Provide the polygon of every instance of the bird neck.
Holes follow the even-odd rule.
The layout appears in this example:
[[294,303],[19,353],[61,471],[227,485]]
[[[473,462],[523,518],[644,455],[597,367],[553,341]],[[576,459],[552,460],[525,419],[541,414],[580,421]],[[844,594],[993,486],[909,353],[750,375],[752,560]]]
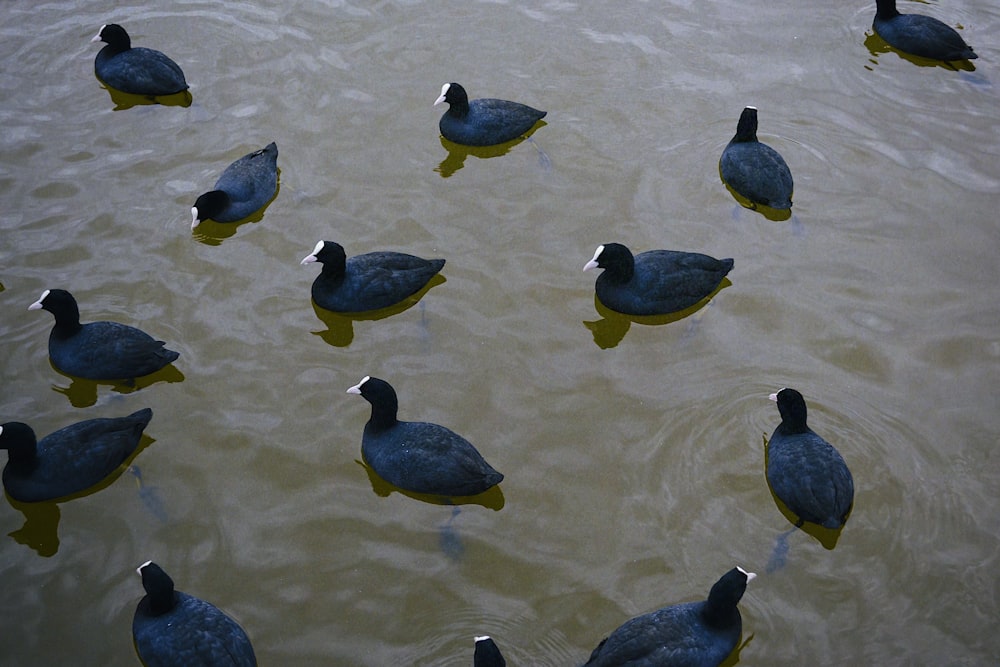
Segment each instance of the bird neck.
[[373,433],[377,433],[385,430],[393,426],[398,423],[397,417],[398,405],[396,398],[384,398],[378,405],[372,403],[372,410],[370,419],[365,429]]
[[706,624],[712,627],[724,627],[741,621],[740,613],[737,607],[727,601],[715,601],[710,598],[705,601],[701,611],[702,618]]
[[897,9],[895,0],[876,0],[877,7],[876,18],[883,20],[888,20],[900,15]]

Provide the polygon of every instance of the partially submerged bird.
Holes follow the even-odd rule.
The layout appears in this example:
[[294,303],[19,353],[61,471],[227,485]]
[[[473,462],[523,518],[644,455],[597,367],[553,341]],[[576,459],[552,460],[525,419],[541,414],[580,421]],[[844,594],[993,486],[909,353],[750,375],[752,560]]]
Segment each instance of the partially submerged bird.
[[160,51],[142,47],[132,47],[130,38],[126,30],[118,24],[108,24],[101,27],[98,33],[91,41],[102,41],[107,44],[100,50],[95,59],[95,72],[98,78],[112,88],[125,93],[152,96],[164,96],[187,90],[188,86],[181,68],[171,59]]
[[593,257],[584,267],[584,271],[598,268],[605,269],[596,280],[595,289],[597,297],[604,306],[617,312],[638,316],[667,314],[683,310],[694,305],[715,291],[735,264],[731,258],[721,260],[702,254],[682,251],[656,250],[647,251],[634,256],[626,246],[616,243],[599,245]]
[[155,563],[148,561],[137,569],[147,594],[138,603],[133,617],[132,632],[137,655],[147,667],[190,667],[195,666],[256,667],[257,663],[249,637],[238,623],[210,603],[175,589],[173,580]]
[[29,310],[45,309],[54,315],[55,323],[49,336],[48,349],[51,362],[58,369],[66,374],[92,380],[132,380],[155,372],[176,360],[180,353],[164,348],[165,343],[134,327],[114,322],[102,321],[81,324],[77,302],[69,292],[61,289],[44,290],[39,300],[29,306]]
[[434,104],[449,103],[449,108],[442,116],[439,122],[440,133],[448,140],[458,144],[473,146],[486,146],[500,144],[516,139],[529,131],[547,113],[517,102],[490,98],[470,100],[464,88],[456,82],[444,84]]
[[625,665],[636,667],[661,667],[669,665],[716,667],[724,661],[736,647],[742,634],[742,619],[737,605],[755,574],[737,567],[724,574],[713,586],[706,600],[673,605],[633,618],[615,630],[594,649],[585,667],[618,667]]
[[317,262],[322,263],[322,271],[312,284],[311,293],[314,302],[322,308],[339,313],[356,313],[383,309],[399,303],[423,289],[434,276],[440,272],[445,263],[444,259],[424,259],[413,255],[390,251],[378,251],[347,257],[344,249],[340,244],[329,241],[319,241],[312,252],[300,261],[302,265]]
[[876,0],[877,9],[873,24],[874,31],[891,46],[901,51],[915,56],[944,61],[953,61],[977,59],[977,55],[956,30],[936,18],[920,14],[901,14],[897,9],[895,0]]
[[790,209],[792,205],[793,181],[789,167],[777,151],[758,140],[756,135],[758,124],[756,107],[748,106],[741,113],[736,133],[727,145],[720,158],[720,173],[723,181],[738,194],[756,205],[760,205],[779,210]]
[[500,483],[504,476],[487,463],[475,447],[465,439],[447,428],[433,423],[401,421],[397,419],[398,402],[395,391],[389,382],[366,375],[358,384],[349,388],[346,392],[360,395],[371,404],[371,416],[364,429],[362,440],[362,458],[384,480],[406,491],[444,496],[469,496],[479,494]]
[[840,529],[845,523],[853,505],[854,493],[853,478],[843,458],[836,449],[808,427],[806,406],[803,396],[794,389],[784,388],[769,397],[777,403],[782,420],[773,433],[766,448],[766,478],[773,492],[802,522],[807,521],[831,529]]
[[79,493],[99,484],[113,473],[133,454],[140,443],[143,432],[152,417],[152,409],[146,408],[127,416],[115,418],[100,418],[81,421],[55,431],[37,441],[33,428],[21,422],[8,422],[0,425],[0,449],[8,449],[8,461],[3,471],[3,485],[10,497],[18,501],[29,503],[55,500]]
[[279,153],[275,141],[265,147],[248,154],[231,163],[222,173],[216,182],[213,189],[199,196],[191,210],[193,230],[201,221],[209,219],[224,223],[241,221],[258,211],[274,198],[277,191],[278,171],[276,161]]

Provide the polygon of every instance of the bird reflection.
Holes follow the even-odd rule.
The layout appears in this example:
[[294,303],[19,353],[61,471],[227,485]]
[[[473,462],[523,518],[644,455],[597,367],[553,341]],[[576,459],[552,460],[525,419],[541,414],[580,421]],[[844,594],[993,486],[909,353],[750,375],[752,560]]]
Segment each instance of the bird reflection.
[[192,231],[192,236],[198,241],[206,245],[219,246],[227,239],[235,235],[239,227],[249,223],[256,223],[262,220],[267,209],[277,197],[281,188],[280,177],[281,171],[279,167],[278,172],[278,180],[274,196],[259,209],[249,216],[238,221],[221,223],[210,219],[200,221]]
[[444,178],[448,178],[463,167],[466,157],[470,155],[482,159],[494,158],[507,154],[516,146],[526,140],[530,141],[539,153],[540,164],[546,169],[551,166],[551,162],[546,154],[530,138],[537,130],[546,125],[545,121],[539,121],[531,130],[514,140],[501,144],[486,146],[468,146],[452,142],[443,136],[439,136],[442,147],[447,151],[448,155],[435,169]]
[[382,478],[364,462],[360,460],[355,461],[365,469],[374,492],[381,497],[388,497],[391,493],[396,492],[414,499],[431,504],[448,506],[467,505],[479,505],[498,512],[505,504],[503,493],[498,485],[492,487],[482,493],[471,496],[444,496],[407,491],[389,483]]
[[160,96],[141,95],[123,92],[109,86],[97,79],[108,93],[115,106],[113,111],[124,110],[137,106],[158,104],[164,106],[190,107],[193,98],[189,90],[185,90],[172,94]]
[[[617,346],[624,338],[633,323],[650,326],[655,326],[673,323],[693,315],[704,307],[723,289],[733,284],[729,279],[725,278],[713,292],[697,303],[683,310],[663,315],[641,316],[626,315],[612,310],[603,305],[595,295],[594,301],[596,311],[603,319],[595,321],[583,321],[584,326],[592,332],[595,344],[602,349],[609,349]],[[700,320],[696,317],[691,326],[696,326]]]
[[[955,71],[966,71],[971,72],[976,70],[975,66],[970,60],[954,61],[944,61],[916,56],[899,50],[891,46],[875,32],[866,33],[865,45],[873,57],[869,60],[873,65],[877,64],[879,55],[891,52],[915,65],[922,67],[939,67]],[[865,67],[870,70],[870,67]]]
[[735,191],[722,177],[720,171],[720,177],[727,190],[742,207],[758,212],[766,218],[773,221],[785,221],[792,217],[792,209],[777,209],[753,202]]
[[398,303],[386,308],[358,313],[338,313],[321,308],[313,301],[311,301],[316,317],[327,326],[327,331],[316,331],[310,332],[318,336],[328,344],[335,347],[347,347],[353,342],[354,334],[353,325],[355,321],[371,321],[384,319],[403,312],[413,307],[432,288],[447,281],[442,274],[436,274],[421,290]]
[[61,515],[58,505],[95,494],[114,483],[144,449],[156,440],[144,434],[134,452],[114,471],[97,484],[77,493],[47,501],[37,502],[23,502],[16,500],[5,492],[6,498],[12,507],[24,515],[25,521],[21,528],[8,534],[18,543],[27,546],[43,557],[50,557],[56,554],[59,546],[58,527]]
[[71,381],[68,387],[53,385],[52,389],[57,393],[65,395],[73,406],[79,408],[90,407],[97,402],[99,386],[109,386],[115,393],[126,394],[134,392],[159,382],[175,383],[184,381],[185,377],[176,367],[170,364],[156,372],[133,380],[92,380],[69,375],[52,366],[53,370]]

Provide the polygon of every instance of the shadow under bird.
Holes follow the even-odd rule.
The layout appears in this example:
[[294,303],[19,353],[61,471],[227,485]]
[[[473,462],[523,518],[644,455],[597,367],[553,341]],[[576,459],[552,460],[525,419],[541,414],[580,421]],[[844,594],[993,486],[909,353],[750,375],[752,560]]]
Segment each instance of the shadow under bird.
[[260,210],[275,197],[277,190],[278,173],[276,161],[278,156],[278,149],[275,142],[271,142],[266,147],[248,154],[231,163],[222,173],[216,182],[213,189],[199,196],[191,210],[193,230],[202,221],[209,219],[222,223],[235,222],[245,219]]
[[454,143],[471,146],[486,146],[500,144],[517,139],[528,131],[548,113],[517,102],[490,98],[477,99],[470,101],[464,88],[456,82],[444,84],[434,106],[446,102],[450,107],[442,116],[439,122],[439,130],[444,137]]
[[165,348],[163,341],[156,340],[141,330],[131,326],[114,322],[102,321],[81,324],[77,302],[69,292],[61,289],[51,289],[43,292],[39,300],[29,306],[29,310],[45,309],[54,315],[55,323],[49,336],[48,349],[51,362],[58,369],[66,374],[92,380],[132,380],[156,372],[176,360],[180,353]]
[[977,59],[977,55],[954,28],[933,17],[920,14],[901,14],[897,9],[895,0],[876,0],[877,8],[872,29],[889,45],[901,51],[915,56],[944,61],[953,61]]
[[839,529],[844,525],[853,505],[854,493],[853,479],[845,461],[836,449],[807,426],[807,410],[803,395],[794,389],[784,388],[769,397],[776,402],[782,421],[773,432],[766,449],[766,478],[773,492],[799,519],[799,528],[806,521],[831,529]]
[[479,636],[475,638],[474,663],[474,667],[506,667],[506,661],[493,639],[488,636]]
[[124,93],[152,96],[162,96],[174,94],[189,89],[183,73],[178,64],[161,52],[153,49],[131,46],[131,40],[126,30],[118,24],[108,24],[101,27],[98,34],[90,41],[102,41],[107,44],[100,50],[95,58],[95,73],[99,79],[109,86]]
[[756,575],[737,567],[724,574],[713,586],[706,600],[672,605],[631,619],[615,630],[596,647],[584,667],[618,667],[625,664],[634,667],[661,667],[665,666],[716,667],[730,655],[739,642],[742,632],[742,619],[737,606],[748,584]]
[[140,443],[143,432],[152,417],[152,409],[146,408],[127,416],[116,418],[101,418],[82,421],[57,430],[38,441],[32,427],[20,422],[8,422],[0,425],[0,449],[8,450],[8,461],[3,470],[3,485],[10,497],[21,502],[30,503],[56,500],[82,492],[102,482],[118,469],[135,451]]
[[475,447],[465,439],[447,428],[433,423],[401,421],[397,419],[398,403],[396,392],[389,383],[378,378],[366,376],[356,385],[348,389],[347,393],[360,395],[371,404],[371,416],[364,429],[362,440],[362,458],[378,475],[391,484],[406,491],[443,496],[470,496],[482,493],[501,482],[504,476],[487,463]]
[[228,667],[256,667],[257,663],[249,637],[240,625],[212,604],[191,595],[175,590],[173,580],[155,563],[148,561],[138,568],[146,594],[139,602],[134,613],[132,631],[136,652],[146,667],[193,667],[197,666]]
[[584,267],[584,272],[598,267],[604,271],[596,279],[595,288],[597,297],[604,306],[619,313],[638,316],[667,314],[680,311],[694,305],[714,292],[733,267],[734,261],[730,258],[720,260],[703,254],[668,250],[652,250],[635,255],[624,245],[617,243],[599,245],[593,257]]
[[419,292],[444,267],[445,259],[424,259],[410,254],[388,251],[376,251],[347,258],[344,248],[340,244],[329,241],[319,241],[311,254],[300,260],[302,265],[317,262],[322,263],[322,270],[312,284],[311,293],[314,302],[320,307],[333,312],[344,313],[357,313],[388,308]]
[[789,167],[777,151],[757,139],[758,120],[756,107],[748,106],[741,113],[736,133],[724,150],[720,159],[720,174],[725,183],[737,193],[754,204],[778,210],[790,209],[792,205],[793,181]]

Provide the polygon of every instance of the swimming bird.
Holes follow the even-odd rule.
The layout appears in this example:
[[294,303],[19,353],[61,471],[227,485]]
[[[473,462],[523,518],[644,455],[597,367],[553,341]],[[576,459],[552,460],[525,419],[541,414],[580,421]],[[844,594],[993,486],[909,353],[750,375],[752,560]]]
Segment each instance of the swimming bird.
[[756,134],[758,126],[756,107],[748,106],[741,113],[736,133],[724,150],[720,159],[720,172],[723,180],[738,194],[756,204],[779,210],[789,209],[792,205],[793,181],[790,169],[780,154],[769,146],[758,141]]
[[389,382],[366,375],[358,384],[348,389],[346,393],[359,394],[371,404],[371,416],[364,429],[362,440],[362,458],[384,480],[406,491],[445,496],[469,496],[479,494],[500,483],[504,476],[488,464],[472,444],[446,427],[431,423],[401,421],[397,419],[398,402],[396,393]]
[[506,667],[506,661],[492,638],[488,636],[477,636],[475,640],[474,667]]
[[235,222],[248,217],[264,207],[276,195],[278,174],[276,161],[278,156],[277,144],[272,142],[264,148],[243,156],[229,165],[223,172],[214,185],[214,189],[199,196],[191,210],[193,230],[202,220],[210,219],[220,222]]
[[873,24],[874,31],[891,46],[906,53],[916,56],[945,61],[970,60],[978,57],[956,30],[939,20],[930,16],[919,14],[901,14],[896,7],[896,0],[876,0],[877,9]]
[[43,292],[39,300],[29,306],[29,310],[45,309],[54,315],[55,322],[49,337],[48,348],[50,360],[55,367],[66,374],[92,380],[132,380],[155,372],[176,360],[180,353],[164,348],[165,343],[134,327],[114,322],[102,321],[81,324],[77,302],[69,292],[61,289],[51,289]]
[[424,259],[410,254],[388,251],[376,251],[347,258],[344,248],[340,244],[330,241],[319,241],[312,252],[300,261],[302,265],[317,262],[322,263],[322,270],[312,284],[311,295],[316,304],[327,310],[343,313],[354,313],[383,309],[398,303],[418,292],[442,269],[445,263],[444,259]]
[[777,403],[782,420],[773,433],[766,447],[766,478],[773,492],[800,520],[799,525],[806,521],[831,529],[837,529],[843,526],[853,505],[854,489],[853,478],[843,458],[837,450],[807,426],[807,410],[803,395],[794,389],[784,388],[769,397]]
[[152,96],[162,96],[176,93],[189,89],[181,68],[174,61],[160,51],[142,47],[132,47],[130,38],[126,30],[118,24],[108,24],[101,27],[100,31],[91,41],[102,41],[107,44],[100,50],[95,59],[95,72],[98,78],[109,86],[125,93]]
[[439,122],[440,133],[448,140],[458,144],[473,146],[487,146],[505,143],[523,135],[548,113],[517,102],[488,98],[469,100],[466,91],[459,83],[445,83],[434,105],[449,103],[449,108],[442,116]]
[[624,665],[636,667],[658,667],[678,665],[697,667],[714,667],[722,663],[737,646],[742,632],[742,619],[737,605],[755,574],[736,567],[725,574],[712,586],[707,600],[677,604],[633,618],[618,628],[602,641],[592,653],[585,667],[618,667]]
[[138,447],[144,429],[152,418],[152,409],[146,408],[124,417],[92,419],[78,422],[55,431],[38,441],[32,428],[22,422],[10,422],[0,425],[0,449],[7,449],[9,458],[2,475],[3,485],[10,497],[18,501],[29,503],[55,500],[81,492],[102,482],[125,462]]
[[596,294],[601,303],[611,310],[630,315],[660,315],[680,311],[696,304],[714,291],[734,266],[734,261],[730,258],[720,260],[703,254],[682,251],[656,250],[647,251],[634,256],[626,246],[617,243],[599,245],[593,257],[584,267],[584,271],[596,268],[605,269],[595,282]]
[[257,663],[249,637],[240,625],[212,604],[191,595],[175,590],[173,580],[155,563],[149,560],[137,569],[146,594],[138,603],[133,617],[132,632],[137,653],[145,667],[255,667]]

